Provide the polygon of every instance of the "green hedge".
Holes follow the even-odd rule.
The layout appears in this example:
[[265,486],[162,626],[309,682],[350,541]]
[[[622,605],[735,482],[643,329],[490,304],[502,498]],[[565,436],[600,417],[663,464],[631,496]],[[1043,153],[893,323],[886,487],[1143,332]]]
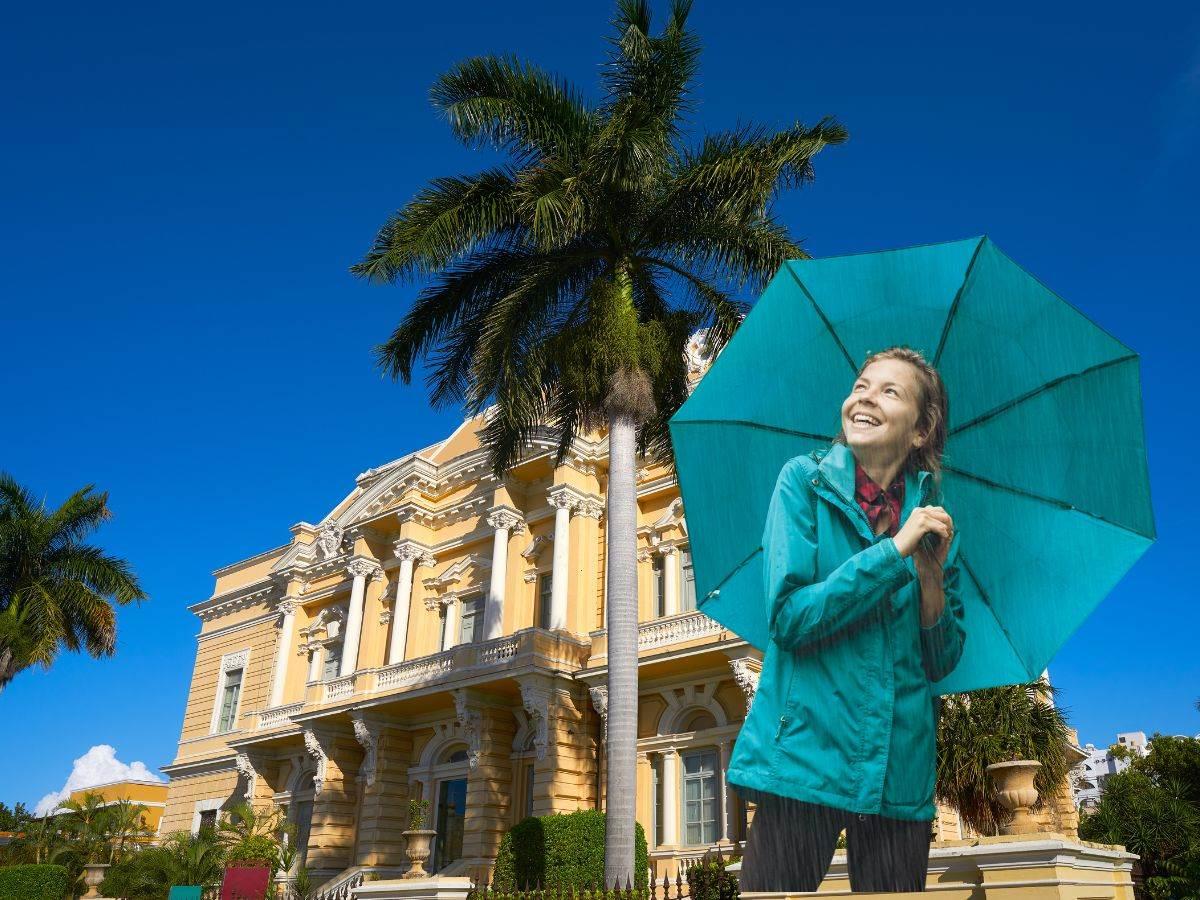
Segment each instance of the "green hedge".
[[62,900],[67,895],[70,882],[68,871],[65,867],[57,865],[30,865],[0,867],[0,900]]
[[[582,810],[572,813],[526,818],[503,836],[495,868],[495,885],[500,890],[526,889],[538,886],[584,889],[601,888],[604,878],[605,814],[597,810]],[[635,888],[647,888],[648,853],[646,839],[641,824],[635,823]]]

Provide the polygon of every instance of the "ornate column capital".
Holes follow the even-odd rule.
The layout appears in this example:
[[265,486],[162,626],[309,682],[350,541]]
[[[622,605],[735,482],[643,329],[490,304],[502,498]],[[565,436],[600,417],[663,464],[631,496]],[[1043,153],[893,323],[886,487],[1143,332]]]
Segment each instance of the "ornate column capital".
[[487,513],[486,520],[490,527],[498,530],[507,528],[511,534],[519,534],[523,532],[525,527],[525,521],[520,511],[510,506],[502,505],[491,508]]
[[296,599],[292,597],[284,597],[277,605],[276,610],[284,616],[294,615],[299,605]]
[[604,504],[599,498],[591,497],[585,497],[580,503],[575,511],[577,515],[596,520],[599,520],[604,515]]
[[346,573],[354,578],[374,578],[382,575],[382,568],[378,562],[362,557],[355,557],[348,562],[345,569]]
[[415,568],[419,566],[432,567],[436,564],[436,559],[429,548],[417,542],[407,538],[402,538],[393,543],[394,556],[401,561],[412,560]]

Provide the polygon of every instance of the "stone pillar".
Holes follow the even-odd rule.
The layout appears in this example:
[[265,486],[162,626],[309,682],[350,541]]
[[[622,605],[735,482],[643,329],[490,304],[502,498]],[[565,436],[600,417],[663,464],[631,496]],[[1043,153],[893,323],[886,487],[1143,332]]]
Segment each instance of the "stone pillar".
[[551,630],[567,630],[567,615],[570,548],[570,517],[578,502],[570,492],[560,488],[549,495],[549,502],[555,509],[555,524],[553,548],[552,588],[550,626]]
[[679,785],[680,781],[679,768],[679,755],[677,749],[673,747],[663,751],[663,838],[664,846],[675,847],[679,845]]
[[721,828],[719,838],[721,842],[729,843],[733,831],[730,820],[730,811],[732,807],[732,799],[730,795],[730,790],[726,776],[729,767],[731,754],[731,741],[725,740],[719,744],[720,754],[720,804]]
[[387,658],[387,665],[394,665],[403,661],[405,656],[413,583],[414,569],[418,561],[423,565],[432,566],[435,560],[427,549],[409,540],[399,540],[394,545],[395,553],[400,562],[395,601],[392,616],[392,629]]
[[294,637],[296,602],[287,597],[278,605],[278,611],[282,613],[282,620],[276,652],[268,707],[272,708],[282,706],[286,679],[288,661],[292,651],[292,645]]
[[311,646],[307,651],[308,660],[307,683],[315,682],[319,679],[320,673],[320,653],[316,646]]
[[663,560],[664,572],[664,615],[669,616],[677,614],[680,610],[680,598],[678,580],[678,572],[677,549],[672,545],[667,545],[660,548]]
[[441,650],[448,650],[457,644],[457,633],[459,626],[459,618],[458,614],[459,606],[457,596],[452,595],[444,603],[445,628]]
[[524,523],[518,511],[509,506],[498,506],[489,511],[487,519],[488,524],[495,529],[489,593],[486,602],[484,630],[484,640],[490,640],[501,636],[503,632],[503,610],[507,577],[508,546],[510,534],[515,533],[520,534],[524,529]]
[[347,566],[346,571],[353,579],[345,636],[343,642],[343,655],[340,663],[339,678],[354,673],[357,669],[358,657],[364,610],[365,592],[367,579],[380,571],[378,564],[362,557],[355,557]]

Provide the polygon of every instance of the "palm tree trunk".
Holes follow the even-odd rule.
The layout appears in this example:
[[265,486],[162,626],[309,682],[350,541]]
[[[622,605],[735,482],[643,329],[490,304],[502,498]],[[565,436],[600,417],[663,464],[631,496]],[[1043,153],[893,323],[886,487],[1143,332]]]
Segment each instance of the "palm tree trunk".
[[633,881],[636,798],[636,730],[638,699],[638,621],[636,567],[636,424],[630,416],[617,413],[609,418],[609,468],[607,494],[607,600],[606,605],[608,681],[605,876],[606,887]]

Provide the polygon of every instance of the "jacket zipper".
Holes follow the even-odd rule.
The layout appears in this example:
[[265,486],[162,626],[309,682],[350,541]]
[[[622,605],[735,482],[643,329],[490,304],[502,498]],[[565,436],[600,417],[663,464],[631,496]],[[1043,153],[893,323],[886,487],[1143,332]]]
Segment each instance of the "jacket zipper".
[[790,720],[790,716],[784,715],[780,717],[779,725],[775,737],[776,742],[780,741],[783,731]]

